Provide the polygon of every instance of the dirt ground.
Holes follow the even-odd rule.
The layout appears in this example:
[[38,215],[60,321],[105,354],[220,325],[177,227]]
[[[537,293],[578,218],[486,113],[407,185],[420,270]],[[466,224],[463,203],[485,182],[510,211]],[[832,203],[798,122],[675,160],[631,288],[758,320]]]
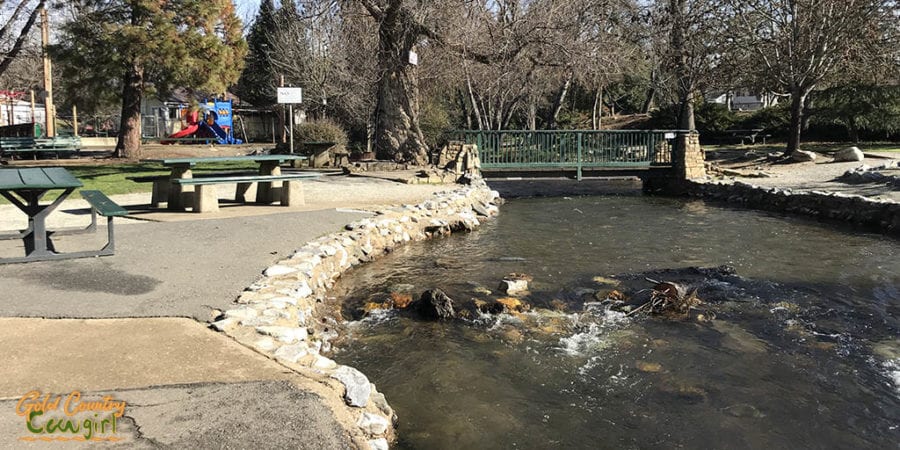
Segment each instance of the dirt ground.
[[[847,171],[865,165],[872,167],[880,166],[892,160],[900,160],[900,152],[865,152],[865,159],[860,162],[833,162],[832,155],[817,153],[816,162],[797,163],[769,157],[768,152],[751,146],[709,150],[705,156],[708,164],[723,170],[719,172],[709,171],[710,176],[726,180],[737,180],[758,186],[788,188],[797,191],[821,191],[860,195],[872,198],[892,200],[900,202],[900,191],[895,187],[882,183],[848,183],[839,178]],[[881,170],[884,174],[900,177],[900,169]]]

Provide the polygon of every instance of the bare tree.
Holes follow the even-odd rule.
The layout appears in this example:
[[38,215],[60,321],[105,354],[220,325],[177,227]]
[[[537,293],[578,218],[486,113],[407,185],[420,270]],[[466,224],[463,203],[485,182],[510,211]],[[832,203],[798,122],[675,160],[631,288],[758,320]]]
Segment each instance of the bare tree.
[[743,51],[745,66],[759,77],[768,80],[775,89],[791,96],[791,122],[785,154],[790,154],[799,149],[801,137],[804,105],[810,93],[839,72],[861,68],[872,71],[874,66],[887,64],[896,71],[899,66],[897,33],[900,26],[897,1],[893,0],[727,0],[727,13],[735,48]]
[[[5,73],[27,45],[29,38],[29,34],[35,23],[41,10],[46,6],[46,0],[41,0],[35,3],[30,0],[20,0],[13,9],[7,20],[0,29],[0,77]],[[6,1],[0,0],[0,11],[5,7]],[[22,24],[23,17],[25,18]]]

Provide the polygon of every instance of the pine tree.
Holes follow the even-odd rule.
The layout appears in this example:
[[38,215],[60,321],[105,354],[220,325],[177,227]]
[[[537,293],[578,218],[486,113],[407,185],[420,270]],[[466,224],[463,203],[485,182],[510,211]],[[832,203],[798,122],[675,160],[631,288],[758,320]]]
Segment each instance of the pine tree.
[[59,42],[52,50],[65,78],[68,74],[79,84],[71,87],[86,92],[103,92],[111,86],[121,87],[122,103],[121,125],[115,156],[133,158],[140,157],[141,119],[141,103],[144,95],[167,92],[177,87],[209,93],[222,93],[238,79],[247,50],[242,35],[242,27],[231,0],[177,1],[142,0],[78,0],[73,7],[77,16],[62,27]]
[[246,64],[236,87],[236,92],[240,98],[258,107],[264,107],[272,105],[276,102],[276,74],[271,62],[272,40],[273,33],[277,31],[275,6],[273,0],[263,0],[260,5],[258,13],[250,29],[247,39],[249,50],[246,60]]

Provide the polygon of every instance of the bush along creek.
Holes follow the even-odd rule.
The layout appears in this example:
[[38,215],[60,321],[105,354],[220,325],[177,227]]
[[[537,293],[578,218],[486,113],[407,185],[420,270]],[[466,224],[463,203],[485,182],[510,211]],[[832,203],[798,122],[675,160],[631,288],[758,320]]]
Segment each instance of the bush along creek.
[[499,213],[497,206],[503,200],[480,179],[466,179],[467,185],[443,192],[418,205],[407,205],[379,211],[373,217],[348,224],[344,231],[324,236],[305,245],[288,258],[278,262],[264,271],[263,276],[240,295],[235,308],[223,312],[211,326],[226,333],[245,345],[270,356],[298,372],[324,384],[334,396],[339,396],[346,414],[338,415],[353,418],[346,427],[357,448],[385,449],[394,438],[395,413],[385,398],[361,371],[349,366],[340,364],[328,357],[334,350],[332,341],[338,336],[339,314],[335,314],[326,300],[336,280],[348,269],[376,259],[409,243],[477,228],[482,221]]
[[896,445],[900,415],[900,348],[897,314],[900,298],[900,243],[883,236],[833,228],[801,219],[710,205],[702,201],[627,196],[513,200],[503,207],[503,214],[471,233],[405,247],[371,264],[350,271],[335,285],[328,303],[336,315],[333,359],[361,369],[383,390],[398,414],[398,448],[544,448],[667,447],[887,448]]

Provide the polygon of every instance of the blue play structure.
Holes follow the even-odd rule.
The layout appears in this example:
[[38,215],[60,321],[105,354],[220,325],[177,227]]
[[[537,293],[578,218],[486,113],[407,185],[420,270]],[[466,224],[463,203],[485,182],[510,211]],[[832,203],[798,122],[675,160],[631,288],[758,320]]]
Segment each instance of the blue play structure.
[[220,144],[242,144],[241,140],[235,138],[233,132],[233,105],[231,100],[215,100],[205,101],[200,105],[203,111],[202,117],[197,113],[189,113],[186,106],[181,109],[187,123],[186,128],[168,137],[175,139],[194,139],[198,140],[209,139],[214,139]]

